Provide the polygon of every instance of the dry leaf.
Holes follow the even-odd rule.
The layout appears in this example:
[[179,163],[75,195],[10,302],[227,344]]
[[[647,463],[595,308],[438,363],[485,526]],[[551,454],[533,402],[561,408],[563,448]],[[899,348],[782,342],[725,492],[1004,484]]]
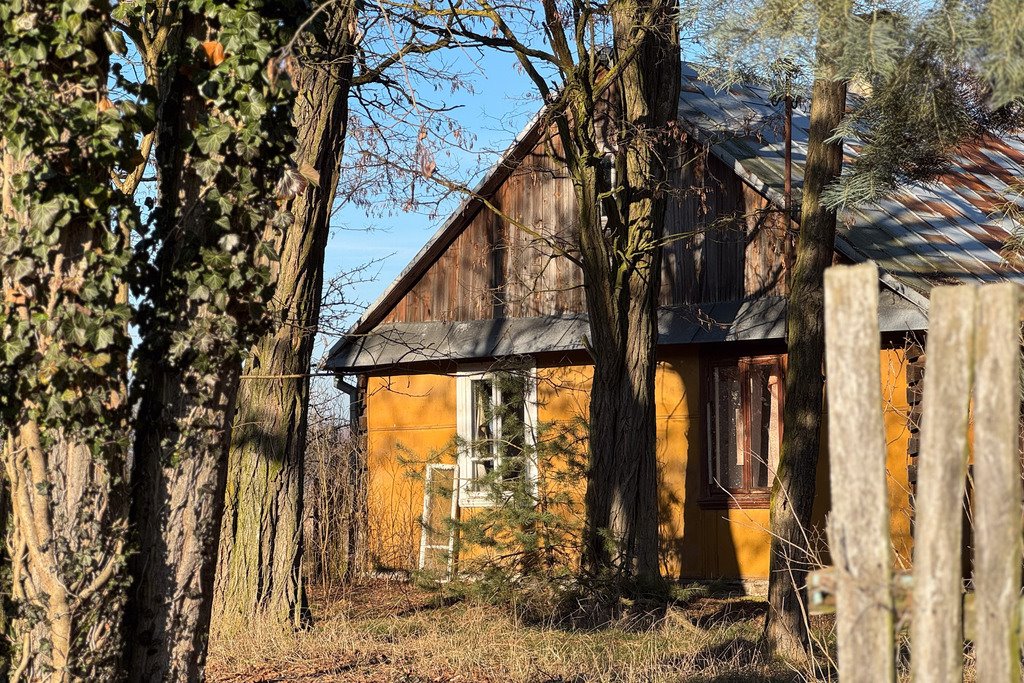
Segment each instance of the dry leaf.
[[305,161],[304,161],[299,164],[298,173],[316,187],[320,188],[320,173],[312,165]]
[[225,61],[225,53],[223,45],[218,41],[205,41],[202,45],[205,55],[210,66],[215,67]]
[[109,410],[114,410],[118,408],[121,404],[121,397],[119,393],[111,389],[108,399],[103,405]]

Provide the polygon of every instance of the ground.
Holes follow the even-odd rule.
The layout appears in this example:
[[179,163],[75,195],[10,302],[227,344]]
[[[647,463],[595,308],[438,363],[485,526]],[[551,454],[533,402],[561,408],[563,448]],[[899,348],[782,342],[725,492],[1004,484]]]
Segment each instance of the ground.
[[526,624],[510,610],[461,595],[448,588],[429,590],[398,581],[378,581],[343,590],[311,591],[316,625],[312,629],[292,635],[264,634],[255,626],[243,630],[240,636],[213,640],[207,678],[216,683],[248,683],[280,681],[423,683],[444,681],[472,683],[648,683],[678,681],[713,683],[752,681],[779,683],[804,680],[803,676],[781,664],[770,664],[754,646],[763,626],[765,604],[761,599],[693,592],[676,601],[657,625],[636,632],[617,627],[585,630]]

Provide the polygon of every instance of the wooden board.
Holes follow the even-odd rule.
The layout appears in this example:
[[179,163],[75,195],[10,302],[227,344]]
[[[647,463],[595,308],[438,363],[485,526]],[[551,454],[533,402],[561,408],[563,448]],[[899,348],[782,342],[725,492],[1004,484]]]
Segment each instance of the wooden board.
[[[453,241],[386,315],[385,322],[449,321],[584,313],[585,302],[581,271],[564,253],[575,253],[575,196],[571,181],[558,157],[561,146],[544,138],[488,199],[499,213],[484,206],[474,214]],[[766,199],[741,181],[729,167],[688,142],[678,156],[666,216],[668,241],[663,254],[661,305],[668,306],[739,300],[787,293],[785,219]]]

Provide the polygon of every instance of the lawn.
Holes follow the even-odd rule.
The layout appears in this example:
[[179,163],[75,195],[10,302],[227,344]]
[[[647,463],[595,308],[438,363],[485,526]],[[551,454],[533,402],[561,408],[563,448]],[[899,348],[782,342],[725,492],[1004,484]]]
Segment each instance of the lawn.
[[481,683],[558,683],[686,681],[724,683],[736,681],[801,681],[804,677],[782,664],[768,662],[755,645],[763,625],[765,606],[761,599],[709,595],[707,591],[695,590],[675,602],[656,625],[638,631],[616,627],[586,630],[527,624],[510,610],[458,594],[451,587],[429,590],[401,582],[378,581],[332,593],[312,592],[315,627],[295,634],[275,635],[250,624],[238,637],[213,640],[207,678],[218,683],[246,683],[280,681],[395,682],[418,683],[453,681]]

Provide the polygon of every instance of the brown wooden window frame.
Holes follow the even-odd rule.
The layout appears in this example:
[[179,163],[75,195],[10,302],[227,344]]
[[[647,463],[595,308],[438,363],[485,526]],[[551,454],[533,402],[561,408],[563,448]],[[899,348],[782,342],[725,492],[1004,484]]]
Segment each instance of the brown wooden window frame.
[[[716,354],[702,362],[701,430],[703,435],[702,470],[702,494],[700,502],[702,506],[715,509],[756,509],[769,507],[771,488],[774,478],[772,471],[768,472],[768,487],[754,487],[752,483],[753,477],[751,438],[750,390],[749,373],[752,367],[770,366],[778,378],[777,439],[781,450],[784,414],[786,358],[784,354],[768,354],[744,356]],[[715,417],[712,407],[714,392],[714,375],[716,368],[727,368],[739,370],[743,427],[742,434],[744,452],[748,454],[744,459],[743,487],[726,489],[714,483],[713,478],[717,463],[714,441],[715,432],[712,423]]]

